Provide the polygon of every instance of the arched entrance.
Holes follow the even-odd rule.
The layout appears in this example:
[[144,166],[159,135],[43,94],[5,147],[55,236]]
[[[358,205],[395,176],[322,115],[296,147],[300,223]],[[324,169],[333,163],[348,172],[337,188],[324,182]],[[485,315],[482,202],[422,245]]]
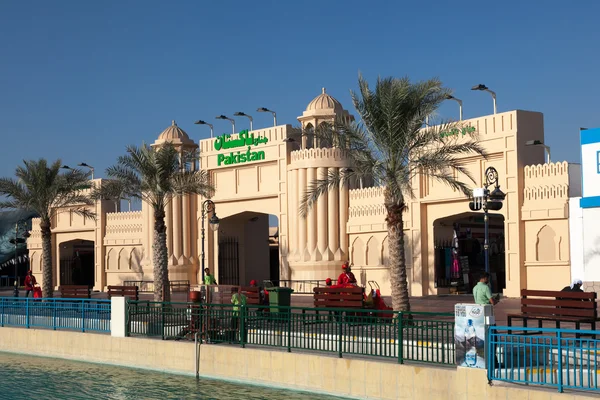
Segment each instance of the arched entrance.
[[94,286],[95,282],[95,268],[94,245],[93,241],[77,239],[61,243],[59,247],[60,249],[60,267],[59,271],[60,277],[60,285],[83,285]]
[[[273,277],[273,271],[279,269],[278,231],[269,228],[269,214],[247,211],[221,219],[218,236],[218,255],[217,282],[224,285],[248,285],[251,280],[256,280],[260,283],[265,280],[278,279],[279,275]],[[275,251],[277,256],[272,256]],[[272,265],[275,261],[277,265]]]
[[[484,246],[484,213],[467,212],[438,219],[434,221],[434,273],[435,284],[438,290],[448,289],[452,292],[471,293],[473,286],[477,283],[480,273],[485,271]],[[494,292],[502,291],[506,286],[504,216],[500,214],[489,214],[489,262],[493,288]]]

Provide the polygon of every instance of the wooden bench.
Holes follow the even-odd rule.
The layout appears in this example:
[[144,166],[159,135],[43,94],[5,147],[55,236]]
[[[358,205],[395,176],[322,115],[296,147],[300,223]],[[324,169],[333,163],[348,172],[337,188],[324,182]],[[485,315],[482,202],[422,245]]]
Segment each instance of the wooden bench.
[[[507,324],[510,328],[513,320],[522,320],[523,327],[527,327],[528,320],[538,320],[538,328],[542,328],[543,321],[554,321],[558,330],[562,322],[575,323],[576,330],[580,330],[581,323],[590,324],[591,330],[595,330],[598,317],[596,299],[598,295],[594,292],[577,292],[547,291],[531,290],[523,289],[521,292],[521,314],[507,314]],[[575,336],[579,337],[579,333]]]
[[261,302],[260,287],[244,286],[240,288],[241,293],[247,297],[246,303],[248,305],[261,305]]
[[364,292],[364,288],[360,287],[341,288],[321,287],[316,287],[313,289],[314,293],[314,307],[339,308],[363,308]]
[[135,300],[135,301],[139,300],[139,288],[136,286],[108,286],[108,299],[111,299],[113,297],[125,297],[131,300]]
[[86,285],[66,285],[64,286],[60,286],[59,289],[61,294],[61,298],[72,298],[91,299],[91,287]]

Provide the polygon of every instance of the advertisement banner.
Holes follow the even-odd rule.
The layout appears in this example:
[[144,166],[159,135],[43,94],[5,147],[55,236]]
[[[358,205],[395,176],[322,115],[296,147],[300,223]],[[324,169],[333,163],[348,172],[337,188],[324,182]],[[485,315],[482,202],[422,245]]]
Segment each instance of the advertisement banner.
[[491,305],[461,304],[455,304],[455,347],[456,365],[464,367],[486,369],[485,349],[486,329],[486,317],[493,316],[493,309]]

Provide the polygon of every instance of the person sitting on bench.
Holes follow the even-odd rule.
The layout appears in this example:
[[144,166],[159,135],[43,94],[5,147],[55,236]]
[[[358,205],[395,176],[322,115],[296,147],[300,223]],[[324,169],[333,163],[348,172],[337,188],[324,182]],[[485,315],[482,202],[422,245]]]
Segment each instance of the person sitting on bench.
[[580,279],[574,279],[571,285],[569,286],[564,287],[561,291],[566,292],[583,292],[585,291],[581,289],[581,287],[583,283]]

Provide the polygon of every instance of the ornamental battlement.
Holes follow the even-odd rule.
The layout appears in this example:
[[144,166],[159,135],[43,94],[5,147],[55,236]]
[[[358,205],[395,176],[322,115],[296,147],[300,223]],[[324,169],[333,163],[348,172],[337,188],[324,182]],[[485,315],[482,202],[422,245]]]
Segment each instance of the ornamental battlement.
[[131,211],[127,212],[122,212],[106,213],[106,235],[126,234],[133,233],[141,233],[143,228],[143,217],[141,211]]
[[568,178],[569,170],[569,164],[566,160],[562,162],[548,163],[543,164],[531,165],[524,167],[524,173],[525,179],[555,177],[564,176]]
[[345,150],[338,148],[312,148],[308,149],[298,150],[291,152],[291,160],[292,162],[308,160],[321,159],[325,159],[329,161],[345,161],[346,159]]

